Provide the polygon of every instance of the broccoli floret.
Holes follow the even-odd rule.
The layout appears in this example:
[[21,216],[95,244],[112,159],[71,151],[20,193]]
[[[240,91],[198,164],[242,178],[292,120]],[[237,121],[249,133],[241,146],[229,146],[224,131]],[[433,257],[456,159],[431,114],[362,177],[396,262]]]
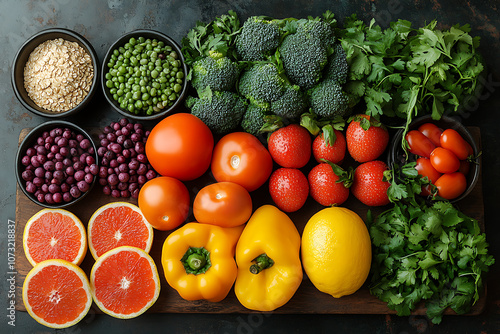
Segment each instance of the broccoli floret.
[[252,61],[265,60],[267,56],[268,56],[275,51],[279,44],[280,30],[278,25],[271,20],[258,16],[252,16],[247,19],[243,25],[242,29],[235,42],[236,50],[243,61]]
[[290,34],[285,37],[280,47],[280,56],[286,73],[291,82],[306,90],[311,88],[318,83],[321,78],[322,70],[327,63],[327,50],[323,45],[319,38],[307,32],[303,29],[297,29],[296,33]]
[[332,47],[335,42],[335,37],[334,32],[331,25],[324,21],[317,19],[309,19],[305,20],[300,20],[297,28],[297,32],[302,30],[307,33],[308,33],[315,38],[319,39],[321,43],[325,48]]
[[210,56],[204,57],[194,62],[192,66],[192,86],[198,91],[202,91],[208,86],[214,91],[229,91],[234,88],[239,75],[239,69],[237,63],[232,61],[227,57],[223,57],[220,53],[214,52],[210,52]]
[[225,134],[237,129],[246,110],[246,101],[237,94],[233,92],[225,91],[211,91],[208,87],[198,98],[189,96],[186,102],[187,107],[191,109],[191,113],[199,118],[211,129],[214,134]]
[[318,116],[331,119],[337,116],[346,116],[349,109],[349,99],[346,93],[342,89],[342,88],[338,82],[326,80],[321,82],[309,91],[310,97],[310,109]]
[[249,99],[251,103],[262,105],[264,106],[278,100],[283,95],[285,88],[285,81],[283,77],[281,77],[276,66],[272,63],[256,63],[243,73],[240,77],[238,85],[240,94]]
[[286,85],[284,94],[277,100],[271,103],[271,112],[276,115],[288,119],[296,119],[306,110],[307,106],[307,102],[304,95],[300,89],[300,87],[296,85]]
[[328,80],[335,81],[341,84],[345,84],[347,79],[349,68],[346,58],[346,53],[341,44],[337,43],[334,47],[334,53],[330,56],[327,64],[324,70],[324,80]]
[[266,122],[266,117],[268,113],[265,108],[259,105],[254,104],[250,104],[247,109],[244,115],[241,124],[243,130],[254,135],[259,135],[260,131]]

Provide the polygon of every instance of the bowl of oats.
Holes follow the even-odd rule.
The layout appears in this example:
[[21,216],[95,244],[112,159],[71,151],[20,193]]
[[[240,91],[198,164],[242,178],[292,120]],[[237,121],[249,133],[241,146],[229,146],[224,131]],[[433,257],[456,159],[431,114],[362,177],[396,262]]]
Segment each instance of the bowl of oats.
[[62,28],[51,28],[39,32],[32,36],[24,43],[16,54],[12,68],[11,81],[16,96],[23,106],[33,113],[43,117],[56,118],[63,118],[75,114],[84,108],[91,100],[98,86],[99,72],[99,63],[97,55],[91,44],[81,35],[71,30]]

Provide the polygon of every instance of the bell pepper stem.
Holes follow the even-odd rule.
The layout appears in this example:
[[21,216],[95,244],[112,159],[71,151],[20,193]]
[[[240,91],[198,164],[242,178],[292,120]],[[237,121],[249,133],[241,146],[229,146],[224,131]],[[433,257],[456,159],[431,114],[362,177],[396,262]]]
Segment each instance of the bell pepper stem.
[[203,267],[206,263],[206,258],[201,255],[194,253],[189,256],[186,261],[190,268],[194,270],[198,270]]
[[185,269],[187,274],[192,274],[196,275],[205,273],[211,266],[210,256],[210,252],[203,247],[195,248],[197,247],[190,247],[183,256],[180,261],[181,261]]
[[253,274],[257,274],[261,272],[261,271],[269,268],[273,266],[274,265],[274,261],[264,253],[260,255],[252,261],[255,263],[250,266],[250,272]]

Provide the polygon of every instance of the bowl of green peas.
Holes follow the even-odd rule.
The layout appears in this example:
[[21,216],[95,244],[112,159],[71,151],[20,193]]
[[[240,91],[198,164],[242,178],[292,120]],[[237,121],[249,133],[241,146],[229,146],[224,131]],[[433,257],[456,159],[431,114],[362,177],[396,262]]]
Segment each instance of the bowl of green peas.
[[122,36],[110,46],[102,64],[101,82],[105,98],[117,112],[126,117],[138,120],[151,120],[160,118],[172,113],[181,105],[188,88],[186,77],[188,70],[179,45],[165,34],[152,30],[141,29],[130,32]]

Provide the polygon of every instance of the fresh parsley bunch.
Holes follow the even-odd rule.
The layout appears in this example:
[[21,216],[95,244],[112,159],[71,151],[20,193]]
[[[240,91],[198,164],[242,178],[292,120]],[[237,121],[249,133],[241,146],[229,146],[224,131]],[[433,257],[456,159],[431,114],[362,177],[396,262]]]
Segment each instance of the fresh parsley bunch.
[[383,29],[372,19],[369,25],[358,19],[355,14],[346,20],[343,29],[338,29],[337,33],[346,52],[350,67],[349,78],[346,89],[352,98],[357,101],[363,101],[366,106],[365,113],[376,117],[387,116],[405,118],[408,125],[414,117],[421,114],[432,114],[433,119],[439,119],[445,113],[456,113],[467,96],[473,95],[480,85],[479,77],[484,69],[482,58],[477,49],[479,45],[479,37],[472,37],[469,33],[471,29],[469,25],[455,25],[448,29],[439,30],[435,20],[423,27],[415,29],[409,21],[399,20],[392,22],[387,29]]
[[422,178],[415,172],[414,163],[408,163],[400,168],[396,165],[384,175],[391,183],[388,194],[394,206],[373,219],[369,214],[369,230],[373,245],[372,274],[370,292],[388,305],[390,309],[396,310],[398,315],[410,315],[420,301],[426,300],[427,314],[434,324],[440,323],[445,309],[449,307],[459,314],[466,313],[479,298],[483,275],[494,262],[493,256],[488,254],[488,246],[485,236],[481,231],[477,221],[461,212],[448,201],[434,201],[431,205],[417,195],[422,186],[428,184],[427,178]]

